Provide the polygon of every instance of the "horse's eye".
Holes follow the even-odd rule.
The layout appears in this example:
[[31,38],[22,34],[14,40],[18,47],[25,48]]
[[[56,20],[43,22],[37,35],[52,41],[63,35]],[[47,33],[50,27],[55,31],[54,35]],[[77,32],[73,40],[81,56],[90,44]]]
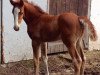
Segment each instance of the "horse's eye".
[[24,12],[19,12],[19,15],[22,15],[23,13]]

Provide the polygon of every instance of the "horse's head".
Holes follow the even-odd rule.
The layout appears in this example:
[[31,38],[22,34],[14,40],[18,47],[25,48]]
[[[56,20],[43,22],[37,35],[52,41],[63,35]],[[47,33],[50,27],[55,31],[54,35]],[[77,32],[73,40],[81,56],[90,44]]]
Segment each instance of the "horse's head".
[[23,0],[10,0],[10,2],[13,6],[13,10],[12,11],[14,18],[14,30],[17,31],[19,30],[21,23],[22,20],[24,15],[24,4]]

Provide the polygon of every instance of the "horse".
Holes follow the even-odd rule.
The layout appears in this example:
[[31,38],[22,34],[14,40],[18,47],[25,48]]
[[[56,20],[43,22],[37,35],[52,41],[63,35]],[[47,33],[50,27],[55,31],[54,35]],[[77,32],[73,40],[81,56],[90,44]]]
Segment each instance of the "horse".
[[84,54],[82,44],[82,40],[84,33],[85,29],[88,27],[90,39],[94,41],[98,40],[97,39],[97,34],[94,26],[90,20],[85,16],[79,16],[73,13],[68,12],[57,15],[51,15],[45,12],[38,6],[33,3],[27,1],[21,0],[10,0],[10,2],[13,6],[13,10],[12,11],[14,18],[14,29],[15,31],[19,31],[21,25],[22,19],[26,22],[27,28],[27,32],[29,36],[32,41],[33,54],[34,66],[34,71],[35,69],[34,75],[39,75],[39,55],[40,51],[39,47],[42,46],[41,50],[42,54],[42,58],[46,67],[46,70],[45,75],[49,75],[48,62],[47,50],[47,46],[46,42],[50,42],[59,40],[60,38],[62,41],[68,49],[68,51],[72,59],[74,67],[74,71],[75,71],[74,75],[82,75],[84,74],[84,70],[85,66],[86,58]]

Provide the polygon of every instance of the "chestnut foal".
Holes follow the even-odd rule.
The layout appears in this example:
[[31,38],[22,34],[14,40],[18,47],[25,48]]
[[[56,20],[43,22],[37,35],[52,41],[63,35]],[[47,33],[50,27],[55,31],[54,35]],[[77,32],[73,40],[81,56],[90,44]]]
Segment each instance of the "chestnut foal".
[[87,26],[88,26],[89,32],[90,30],[89,35],[91,40],[96,41],[97,37],[97,35],[95,29],[93,25],[87,17],[85,17],[77,16],[76,14],[72,13],[64,13],[59,15],[53,16],[55,15],[50,15],[43,11],[42,9],[35,5],[27,1],[19,0],[10,0],[10,1],[13,6],[14,24],[14,30],[17,31],[19,30],[22,19],[26,22],[27,26],[27,32],[32,41],[33,53],[34,57],[35,75],[39,75],[39,46],[41,45],[43,46],[41,51],[42,53],[42,57],[46,67],[46,71],[45,75],[49,75],[47,60],[48,60],[47,53],[47,47],[45,43],[45,42],[49,42],[54,41],[60,39],[61,39],[68,49],[70,55],[71,55],[74,67],[75,67],[75,75],[83,75],[84,73],[84,68],[85,60],[86,60],[84,55],[81,43],[82,43],[82,37]]

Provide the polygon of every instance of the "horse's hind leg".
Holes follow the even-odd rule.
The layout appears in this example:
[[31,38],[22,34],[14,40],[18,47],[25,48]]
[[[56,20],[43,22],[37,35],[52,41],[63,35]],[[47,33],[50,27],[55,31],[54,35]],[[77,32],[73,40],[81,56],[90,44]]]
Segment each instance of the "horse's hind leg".
[[34,71],[35,71],[34,75],[39,75],[39,51],[40,53],[39,49],[40,43],[32,40],[33,53],[34,60],[33,58],[34,62]]
[[64,39],[66,38],[63,39],[62,37],[62,39],[64,43],[68,49],[70,55],[71,55],[74,66],[75,70],[75,75],[80,75],[80,70],[82,62],[82,60],[76,48],[76,43],[72,43],[74,42],[70,39]]
[[47,43],[42,43],[41,46],[41,51],[42,59],[45,65],[46,71],[45,69],[45,74],[43,75],[49,75],[48,66],[48,62],[47,49]]
[[85,66],[84,66],[86,61],[86,57],[84,55],[82,44],[82,40],[78,40],[77,44],[76,45],[78,46],[76,46],[79,53],[81,57],[82,61],[82,63],[80,71],[80,75],[84,75],[84,70]]

